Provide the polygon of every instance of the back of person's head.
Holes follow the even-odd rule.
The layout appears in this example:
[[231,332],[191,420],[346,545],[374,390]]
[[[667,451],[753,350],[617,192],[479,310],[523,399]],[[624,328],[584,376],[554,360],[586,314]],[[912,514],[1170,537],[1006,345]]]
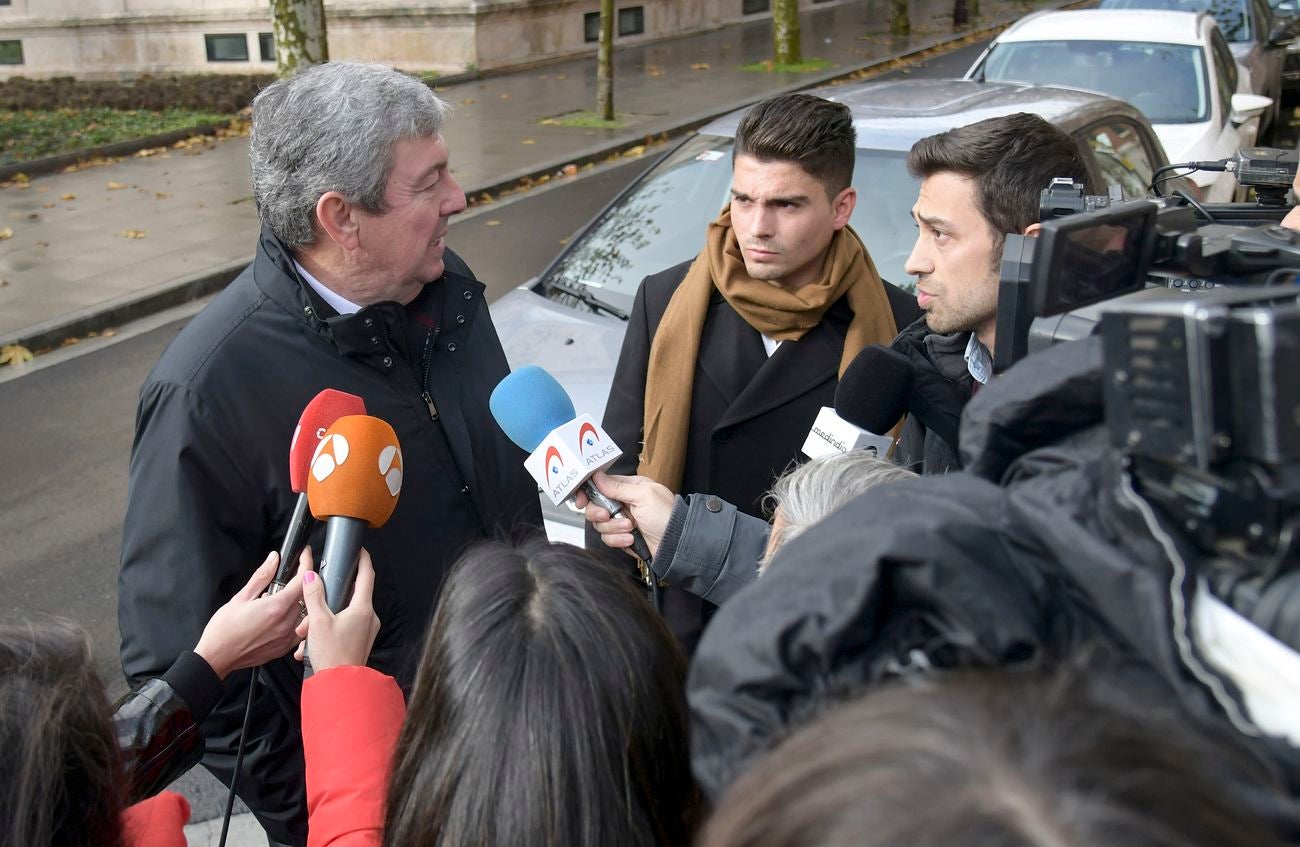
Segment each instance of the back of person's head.
[[973,180],[980,211],[999,244],[1007,233],[1023,233],[1029,225],[1040,222],[1040,195],[1055,177],[1070,177],[1086,186],[1090,182],[1088,171],[1077,142],[1069,135],[1041,117],[1026,112],[991,118],[921,139],[912,146],[907,159],[908,169],[914,177],[922,179],[938,173],[951,172]]
[[63,622],[0,623],[0,787],[0,847],[117,847],[122,844],[121,815],[123,801],[117,749],[106,694],[92,667],[89,640],[82,630]]
[[822,183],[829,198],[834,199],[839,192],[851,185],[856,151],[856,133],[849,108],[845,105],[807,94],[791,93],[776,96],[755,104],[743,117],[736,131],[734,155],[751,157],[762,162],[793,162]]
[[315,207],[322,194],[335,190],[371,214],[386,212],[385,193],[393,162],[393,146],[402,139],[430,137],[440,132],[447,107],[423,81],[381,65],[350,62],[331,62],[310,67],[266,87],[254,98],[250,150],[254,196],[261,220],[289,248],[311,245],[315,239]]
[[853,450],[843,453],[836,453],[806,462],[791,469],[778,478],[766,499],[767,507],[776,518],[760,570],[765,570],[773,554],[788,541],[822,520],[845,503],[869,489],[886,483],[916,478],[917,474],[891,461],[866,450]]
[[1109,674],[1069,671],[1049,676],[1023,671],[995,671],[928,678],[874,690],[806,725],[760,760],[728,789],[704,833],[704,847],[937,847],[958,844],[974,847],[1242,847],[1281,844],[1259,815],[1240,804],[1243,796],[1261,797],[1278,784],[1268,766],[1227,732],[1198,726],[1160,697],[1146,697]]
[[400,739],[389,795],[385,836],[386,845],[484,845],[594,847],[609,845],[676,845],[689,843],[695,820],[696,794],[689,764],[684,686],[686,663],[671,634],[629,576],[576,547],[533,541],[517,547],[487,542],[466,554],[448,577],[434,617]]

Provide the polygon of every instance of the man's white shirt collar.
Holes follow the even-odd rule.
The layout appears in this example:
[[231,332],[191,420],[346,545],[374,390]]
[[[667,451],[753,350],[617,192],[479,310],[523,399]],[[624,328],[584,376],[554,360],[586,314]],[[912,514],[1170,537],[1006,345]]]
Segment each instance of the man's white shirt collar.
[[317,279],[298,262],[293,260],[296,269],[312,289],[319,295],[340,315],[349,315],[358,312],[362,307],[353,303],[335,292]]
[[978,339],[976,334],[972,332],[968,342],[964,357],[969,372],[974,379],[981,384],[987,384],[992,375],[993,365],[991,355]]

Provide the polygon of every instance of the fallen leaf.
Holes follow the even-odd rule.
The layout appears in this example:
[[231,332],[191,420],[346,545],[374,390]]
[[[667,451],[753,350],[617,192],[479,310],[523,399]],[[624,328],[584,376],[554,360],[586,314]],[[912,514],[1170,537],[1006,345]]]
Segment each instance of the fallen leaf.
[[34,357],[29,349],[21,345],[14,344],[0,347],[0,364],[4,364],[17,365],[32,360]]
[[475,98],[466,98],[461,101],[461,105],[471,105],[477,102]]
[[529,138],[527,139],[522,139],[520,143],[524,145],[532,145],[536,143],[534,139]]
[[155,194],[156,199],[168,199],[170,196],[170,194],[165,192],[160,192],[156,191]]
[[11,239],[14,234],[12,228],[8,227],[0,228],[0,241]]
[[559,245],[563,246],[567,246],[569,242],[569,238],[559,239]]
[[509,100],[511,99],[511,95],[507,93],[504,93],[500,94],[500,99],[503,100]]
[[49,209],[55,208],[57,204],[50,202],[42,204],[42,208]]
[[25,173],[19,172],[13,176],[12,181],[18,185],[24,185],[29,183],[30,179]]
[[71,201],[76,200],[76,194],[69,193],[61,195],[60,199],[66,201]]
[[39,213],[34,212],[27,214],[27,219],[31,221],[36,221],[40,219]]
[[484,204],[491,203],[495,200],[492,195],[484,191],[479,198],[479,202]]
[[567,79],[567,75],[563,74],[558,74],[553,77],[557,80],[563,80]]
[[107,182],[107,190],[119,190],[124,189],[129,187],[128,185],[113,181]]
[[108,338],[116,335],[117,331],[114,329],[108,329],[101,332],[102,337]]
[[66,347],[75,345],[79,343],[80,339],[75,337],[68,337],[61,342],[61,346]]
[[709,70],[711,66],[707,63],[700,62],[702,63],[694,63],[690,66],[692,70],[700,71]]
[[566,176],[575,176],[578,172],[578,166],[572,163],[567,165],[562,169],[562,173]]
[[133,229],[129,229],[117,233],[122,237],[130,239],[143,239],[147,237],[147,233],[144,231]]
[[627,149],[622,155],[625,157],[631,158],[638,157],[644,154],[646,149],[644,145],[640,145]]
[[491,227],[499,226],[502,222],[499,220],[493,219],[485,222],[485,225]]
[[645,72],[648,76],[655,77],[659,77],[664,75],[664,71],[663,68],[655,66],[646,66]]

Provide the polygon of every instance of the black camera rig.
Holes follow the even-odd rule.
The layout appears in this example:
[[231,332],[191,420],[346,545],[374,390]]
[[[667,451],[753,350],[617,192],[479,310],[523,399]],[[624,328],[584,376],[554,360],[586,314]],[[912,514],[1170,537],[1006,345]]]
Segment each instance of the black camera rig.
[[[1042,227],[1037,238],[1007,235],[1002,264],[994,358],[999,372],[1040,346],[1100,331],[1103,340],[1105,415],[1111,445],[1122,453],[1142,497],[1159,506],[1202,551],[1233,565],[1213,570],[1234,585],[1218,592],[1239,608],[1252,606],[1241,593],[1260,592],[1285,571],[1299,584],[1286,594],[1300,604],[1300,577],[1294,545],[1300,532],[1300,271],[1300,233],[1278,225],[1288,209],[1273,203],[1275,193],[1267,185],[1258,202],[1207,207],[1170,198],[1127,200],[1118,195],[1088,195],[1069,180],[1055,180],[1042,196]],[[1274,186],[1295,177],[1295,156],[1290,155],[1289,175],[1266,174]]]

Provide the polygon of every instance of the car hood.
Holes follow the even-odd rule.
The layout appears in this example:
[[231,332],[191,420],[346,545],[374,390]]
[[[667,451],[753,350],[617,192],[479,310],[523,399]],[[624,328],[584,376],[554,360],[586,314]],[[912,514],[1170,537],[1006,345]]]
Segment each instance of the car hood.
[[[1215,129],[1210,121],[1187,124],[1154,124],[1153,128],[1166,152],[1170,163],[1204,160],[1208,158],[1215,139]],[[1202,186],[1212,183],[1220,176],[1220,172],[1204,171],[1196,171],[1186,175],[1198,185]]]
[[626,329],[626,323],[619,319],[566,307],[522,287],[513,290],[491,304],[490,314],[512,369],[525,365],[537,365],[550,373],[568,392],[578,413],[587,413],[598,421],[602,419],[610,384]]

